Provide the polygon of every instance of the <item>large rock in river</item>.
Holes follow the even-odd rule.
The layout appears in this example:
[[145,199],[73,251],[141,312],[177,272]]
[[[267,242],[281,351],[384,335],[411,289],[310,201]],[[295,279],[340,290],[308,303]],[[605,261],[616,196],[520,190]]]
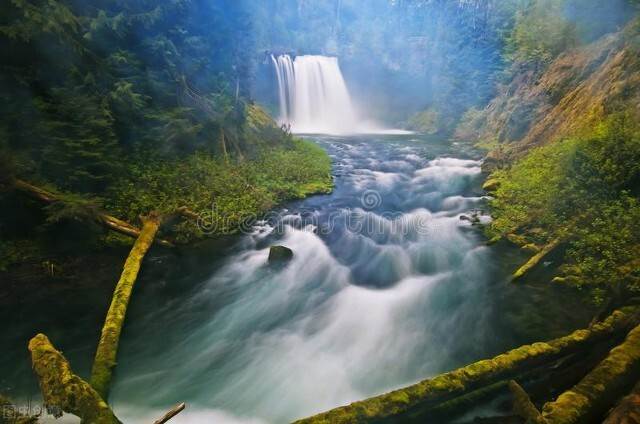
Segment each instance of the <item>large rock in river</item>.
[[269,251],[268,262],[271,264],[280,264],[289,262],[293,257],[293,251],[287,247],[283,246],[275,245],[277,246],[271,246]]

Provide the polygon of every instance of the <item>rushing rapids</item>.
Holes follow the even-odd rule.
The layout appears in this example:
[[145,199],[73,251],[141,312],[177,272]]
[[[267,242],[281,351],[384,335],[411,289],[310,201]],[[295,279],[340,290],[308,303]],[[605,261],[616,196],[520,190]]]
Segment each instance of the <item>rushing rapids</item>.
[[[462,144],[451,144],[416,135],[314,136],[334,159],[335,192],[291,203],[252,225],[243,234],[188,249],[176,257],[160,250],[149,253],[127,315],[110,400],[117,416],[127,423],[148,423],[182,401],[189,405],[179,418],[191,423],[282,423],[385,392],[536,340],[517,332],[520,311],[540,297],[539,289],[505,285],[515,264],[523,262],[519,251],[486,245],[482,233],[467,219],[484,206],[480,161]],[[97,330],[104,319],[102,308],[87,308],[87,299],[107,298],[112,287],[75,288],[72,296],[50,296],[48,291],[30,293],[22,301],[24,310],[43,312],[18,321],[2,335],[1,344],[10,346],[0,367],[3,376],[12,383],[12,397],[23,404],[40,391],[31,375],[28,353],[18,341],[28,339],[39,330],[52,335],[79,375],[89,375]],[[293,250],[293,258],[287,263],[268,265],[269,248],[279,244]],[[62,319],[69,319],[75,332],[56,333]],[[566,310],[566,300],[556,305],[543,296],[544,308]],[[45,319],[58,312],[58,320]]]
[[[252,227],[223,258],[209,277],[191,275],[191,283],[172,299],[155,299],[151,284],[136,294],[146,305],[133,310],[123,343],[114,395],[115,412],[128,422],[145,422],[174,402],[185,401],[191,406],[184,414],[191,422],[256,423],[281,423],[392,389],[478,358],[510,341],[508,335],[496,341],[497,328],[489,323],[493,308],[491,281],[497,281],[492,250],[484,246],[482,238],[460,215],[481,206],[485,200],[476,193],[481,178],[478,160],[450,157],[451,147],[406,136],[349,138],[319,137],[334,159],[335,191],[331,195],[313,197],[290,205]],[[287,245],[295,255],[285,267],[267,267],[270,245]]]

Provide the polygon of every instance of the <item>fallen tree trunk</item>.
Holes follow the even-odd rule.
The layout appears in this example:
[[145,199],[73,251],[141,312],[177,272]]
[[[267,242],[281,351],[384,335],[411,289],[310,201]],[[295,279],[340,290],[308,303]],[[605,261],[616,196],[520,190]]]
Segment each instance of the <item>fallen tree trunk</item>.
[[528,273],[532,269],[537,266],[540,262],[556,249],[556,248],[562,244],[564,238],[557,238],[552,241],[546,245],[537,253],[532,257],[513,274],[512,281],[518,280]]
[[615,312],[605,320],[587,329],[578,330],[567,336],[547,342],[536,343],[520,347],[490,359],[480,361],[467,366],[423,381],[412,386],[345,406],[298,421],[298,423],[358,423],[389,419],[408,412],[417,407],[424,408],[430,405],[434,406],[447,401],[501,381],[511,379],[533,367],[543,365],[593,345],[614,335],[623,334],[638,323],[638,307],[627,307]]
[[37,334],[29,343],[29,349],[31,353],[33,367],[38,377],[45,404],[48,412],[58,418],[65,412],[81,417],[83,423],[100,424],[119,424],[120,422],[104,400],[91,385],[73,373],[68,362],[60,352],[56,350],[47,337],[42,334]]
[[509,387],[514,399],[514,404],[513,408],[515,413],[519,416],[524,419],[526,424],[544,424],[544,419],[529,397],[525,390],[516,382],[512,380],[509,383]]
[[[640,326],[636,326],[627,336],[624,342],[611,350],[608,356],[571,389],[564,392],[554,401],[545,403],[541,414],[535,407],[524,390],[514,380],[509,386],[514,398],[514,409],[527,423],[542,424],[571,424],[597,421],[624,389],[637,380],[640,375]],[[633,396],[629,402],[633,403]],[[615,414],[612,419],[615,420]]]
[[609,414],[603,423],[604,424],[636,424],[640,423],[640,382],[634,386],[634,387],[629,395],[622,399],[614,409]]
[[[98,213],[96,216],[97,221],[102,225],[111,230],[119,233],[125,235],[135,238],[139,237],[140,233],[140,229],[124,221],[104,213]],[[33,185],[21,180],[14,180],[14,187],[18,190],[23,192],[35,199],[47,203],[64,202],[64,200],[54,193]],[[161,239],[158,239],[154,242],[166,247],[173,247],[173,243],[169,241]]]
[[542,413],[546,423],[553,424],[567,424],[589,422],[599,419],[615,399],[640,377],[640,326],[636,326],[628,335],[624,342],[613,349],[605,359],[574,387],[560,395],[554,402],[550,402],[544,405]]
[[[517,374],[518,381],[526,385],[527,392],[539,399],[549,399],[554,398],[567,388],[573,387],[607,355],[609,351],[623,340],[626,334],[622,333],[603,340],[586,350],[581,350],[571,354],[563,356],[557,360],[546,362],[539,366],[530,367]],[[484,403],[501,396],[509,396],[509,385],[513,380],[504,379],[489,385],[485,385],[450,400],[431,405],[427,402],[416,407],[396,418],[400,421],[408,423],[441,422],[450,422],[454,417],[459,417],[478,406]]]
[[112,375],[112,371],[116,364],[116,359],[120,335],[125,318],[130,298],[144,257],[151,246],[161,223],[161,219],[159,215],[153,213],[143,219],[143,227],[125,263],[123,271],[115,289],[111,304],[107,314],[98,346],[92,370],[91,384],[103,398],[107,400]]

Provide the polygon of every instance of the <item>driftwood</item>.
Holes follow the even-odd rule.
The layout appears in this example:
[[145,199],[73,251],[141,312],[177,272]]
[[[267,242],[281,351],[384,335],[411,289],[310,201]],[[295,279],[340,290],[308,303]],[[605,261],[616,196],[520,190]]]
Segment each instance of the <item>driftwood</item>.
[[92,386],[73,373],[68,362],[60,352],[56,350],[47,337],[42,334],[37,334],[29,343],[29,350],[31,351],[33,368],[38,377],[45,404],[49,413],[57,417],[61,417],[63,411],[80,417],[84,423],[99,424],[116,424],[120,423],[108,405]]
[[634,387],[630,394],[622,399],[615,408],[612,409],[603,424],[640,424],[640,382],[634,386]]
[[513,274],[512,281],[518,280],[528,273],[532,269],[536,266],[559,246],[563,243],[563,238],[557,238],[552,241],[546,245],[537,253],[532,257]]
[[186,404],[185,403],[181,403],[169,411],[162,417],[158,420],[157,420],[152,424],[164,424],[184,410],[186,408]]
[[130,298],[144,257],[153,243],[156,234],[161,224],[161,217],[153,213],[143,219],[143,227],[125,263],[123,271],[115,289],[111,304],[107,314],[98,346],[92,370],[91,384],[103,398],[107,400],[112,375],[112,371],[115,366],[119,340]]
[[[136,238],[140,235],[140,229],[131,224],[105,213],[97,213],[96,220],[105,227],[121,234]],[[28,183],[19,179],[14,181],[14,188],[42,202],[47,203],[63,202],[59,195]],[[154,242],[166,247],[173,247],[173,243],[162,239],[158,239]]]
[[576,352],[587,349],[602,341],[626,332],[638,323],[638,307],[627,307],[615,312],[605,320],[586,329],[578,330],[567,336],[544,343],[537,343],[520,347],[491,359],[483,360],[453,371],[423,381],[414,385],[379,396],[364,400],[298,421],[300,423],[359,423],[390,419],[405,414],[414,409],[435,406],[504,380],[512,379],[532,368],[549,363]]

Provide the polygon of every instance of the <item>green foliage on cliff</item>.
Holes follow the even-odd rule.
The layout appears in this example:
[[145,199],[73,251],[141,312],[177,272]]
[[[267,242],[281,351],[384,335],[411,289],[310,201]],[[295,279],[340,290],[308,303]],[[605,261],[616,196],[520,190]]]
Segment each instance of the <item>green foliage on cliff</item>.
[[508,40],[507,49],[516,61],[537,61],[548,62],[560,53],[576,44],[576,38],[575,27],[564,18],[563,10],[564,2],[557,0],[538,0],[531,3],[529,7],[518,14],[512,34]]
[[410,130],[431,135],[439,133],[445,129],[447,124],[444,120],[441,113],[437,110],[432,108],[429,108],[421,112],[415,114],[407,121],[407,128]]
[[518,62],[536,62],[540,64],[547,64],[557,56],[582,43],[592,42],[606,33],[617,31],[637,12],[637,2],[628,0],[612,0],[608,2],[597,0],[532,0],[517,10],[515,21],[512,31],[506,39],[506,52],[509,59]]
[[619,292],[621,287],[633,291],[640,289],[640,275],[637,258],[640,253],[640,165],[640,126],[631,113],[617,113],[610,117],[587,136],[565,140],[534,149],[510,168],[496,172],[494,176],[500,180],[495,199],[491,202],[495,216],[489,232],[494,236],[513,234],[524,236],[525,241],[540,244],[547,243],[562,234],[568,234],[568,247],[561,272],[562,280],[578,286],[586,286]]

